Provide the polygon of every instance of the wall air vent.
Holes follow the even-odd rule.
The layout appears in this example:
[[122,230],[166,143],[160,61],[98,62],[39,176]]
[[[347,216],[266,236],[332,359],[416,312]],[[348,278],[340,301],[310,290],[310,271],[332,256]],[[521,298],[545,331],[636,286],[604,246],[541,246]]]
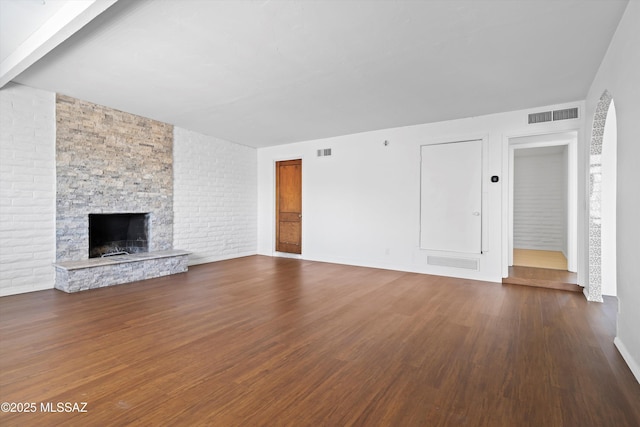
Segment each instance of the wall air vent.
[[574,119],[578,118],[578,109],[579,108],[576,107],[572,108],[560,110],[557,110],[553,111],[553,119],[554,121],[561,120]]
[[548,111],[536,113],[532,113],[528,115],[528,123],[531,124],[554,121],[572,119],[578,118],[578,106],[573,108],[564,109],[560,110]]
[[544,122],[548,122],[553,120],[551,111],[545,111],[547,112],[532,113],[528,115],[528,124],[532,124]]
[[318,157],[331,156],[332,154],[332,150],[331,148],[327,148],[325,149],[318,149],[317,151],[317,155]]
[[427,264],[432,265],[438,266],[460,268],[474,270],[479,270],[479,259],[465,258],[442,257],[440,256],[427,256]]

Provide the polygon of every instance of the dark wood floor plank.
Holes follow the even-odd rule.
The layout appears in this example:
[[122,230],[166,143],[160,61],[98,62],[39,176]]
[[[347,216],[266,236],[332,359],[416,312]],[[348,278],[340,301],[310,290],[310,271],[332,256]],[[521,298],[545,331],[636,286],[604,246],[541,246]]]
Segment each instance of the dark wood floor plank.
[[253,425],[304,426],[506,426],[523,425],[566,426],[640,426],[640,387],[613,344],[617,301],[608,297],[603,304],[590,303],[577,293],[280,258],[255,256],[191,267],[188,273],[69,295],[53,290],[0,298],[0,400],[6,402],[87,402],[88,413],[0,413],[0,426],[207,425],[240,426]]

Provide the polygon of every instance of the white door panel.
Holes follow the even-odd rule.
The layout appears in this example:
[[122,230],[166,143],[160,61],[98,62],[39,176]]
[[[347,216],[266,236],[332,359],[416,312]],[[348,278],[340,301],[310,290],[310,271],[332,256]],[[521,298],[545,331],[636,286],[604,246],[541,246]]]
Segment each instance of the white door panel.
[[482,253],[482,140],[422,146],[421,183],[421,228],[420,245],[422,249],[470,253]]

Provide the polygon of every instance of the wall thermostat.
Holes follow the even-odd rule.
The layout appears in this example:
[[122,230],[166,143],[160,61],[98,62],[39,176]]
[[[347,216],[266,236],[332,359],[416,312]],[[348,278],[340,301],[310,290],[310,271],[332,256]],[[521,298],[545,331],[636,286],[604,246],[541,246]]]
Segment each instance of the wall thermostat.
[[495,183],[499,181],[499,177],[495,175],[493,176],[491,176],[491,182]]

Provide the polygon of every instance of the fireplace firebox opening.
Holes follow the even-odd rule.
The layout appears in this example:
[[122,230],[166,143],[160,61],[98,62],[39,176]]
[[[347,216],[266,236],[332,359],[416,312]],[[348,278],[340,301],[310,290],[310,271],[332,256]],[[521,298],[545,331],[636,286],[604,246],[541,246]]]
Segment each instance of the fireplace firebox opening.
[[93,258],[144,252],[148,252],[149,248],[148,239],[149,217],[149,213],[117,213],[113,214],[89,214],[89,258]]

